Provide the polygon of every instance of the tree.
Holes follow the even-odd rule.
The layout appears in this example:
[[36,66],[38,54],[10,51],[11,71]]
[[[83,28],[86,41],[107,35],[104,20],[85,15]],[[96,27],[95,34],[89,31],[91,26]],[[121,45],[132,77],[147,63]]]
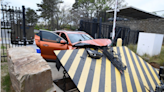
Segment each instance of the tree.
[[[115,0],[75,0],[75,2],[72,7],[73,7],[72,10],[78,9],[76,10],[80,11],[84,11],[83,12],[82,14],[86,14],[83,16],[87,15],[88,18],[94,16],[92,17],[96,17],[99,18],[100,12],[104,11],[105,13],[107,9],[108,10],[113,8],[112,7],[114,4]],[[124,5],[124,0],[119,0],[118,3],[118,8],[125,7],[126,5],[125,3]]]
[[161,15],[164,17],[164,14]]
[[2,5],[7,5],[11,3],[9,2],[4,1],[6,2],[3,1],[5,0],[0,0],[0,1]]
[[[62,29],[66,27],[71,21],[72,23],[72,15],[70,11],[70,9],[65,6],[64,6],[60,8],[60,5],[58,5],[59,11],[57,12],[56,13],[54,17],[54,27],[57,29]],[[51,21],[47,22],[50,23],[51,23]]]
[[92,16],[94,9],[93,4],[93,0],[75,0],[75,2],[72,7],[72,12],[78,12],[78,14],[82,15],[84,18],[89,19],[90,16]]
[[152,12],[154,14],[158,14],[156,12]]
[[63,1],[59,0],[44,0],[40,3],[42,4],[38,4],[36,5],[40,8],[36,11],[40,11],[41,13],[40,17],[42,17],[46,22],[47,20],[52,22],[50,22],[50,26],[51,28],[49,29],[54,30],[55,30],[54,23],[54,19],[55,13],[56,15],[59,11],[59,8],[56,6],[60,3],[63,3]]
[[26,15],[26,22],[31,25],[33,26],[37,23],[38,19],[38,15],[37,14],[33,9],[29,8],[27,8],[26,13],[25,17]]

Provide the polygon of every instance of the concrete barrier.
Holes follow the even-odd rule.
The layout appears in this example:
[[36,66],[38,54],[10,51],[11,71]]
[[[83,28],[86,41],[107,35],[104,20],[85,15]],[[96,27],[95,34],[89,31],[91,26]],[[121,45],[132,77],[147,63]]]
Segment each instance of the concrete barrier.
[[12,86],[15,91],[16,92],[51,92],[55,92],[55,87],[54,89],[52,78],[51,69],[47,62],[39,55],[41,54],[37,54],[35,50],[31,47],[15,47],[17,48],[12,48],[8,49],[8,65],[10,77],[12,84]]

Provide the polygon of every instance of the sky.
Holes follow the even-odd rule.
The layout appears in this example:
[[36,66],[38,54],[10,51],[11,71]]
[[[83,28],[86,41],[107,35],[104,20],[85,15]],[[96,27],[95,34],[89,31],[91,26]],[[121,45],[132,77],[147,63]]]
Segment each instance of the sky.
[[[125,1],[127,4],[127,6],[132,6],[145,11],[150,12],[159,11],[163,10],[162,12],[157,12],[158,15],[162,15],[164,14],[164,0],[125,0]],[[23,4],[26,8],[29,7],[36,10],[37,9],[38,9],[37,5],[35,4],[40,3],[43,1],[41,0],[3,0],[3,2],[9,2],[8,6],[9,5],[13,6],[17,7],[16,6],[18,7],[22,7]],[[63,0],[64,2],[64,4],[61,4],[64,6],[71,7],[72,5],[75,1],[76,0]]]

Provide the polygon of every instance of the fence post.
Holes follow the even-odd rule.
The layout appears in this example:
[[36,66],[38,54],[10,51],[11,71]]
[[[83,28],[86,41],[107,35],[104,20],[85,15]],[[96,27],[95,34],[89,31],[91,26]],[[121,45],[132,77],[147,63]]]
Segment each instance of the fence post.
[[23,34],[24,46],[26,46],[26,31],[25,18],[25,8],[26,7],[22,6],[22,9],[23,13],[22,11],[23,19]]
[[83,20],[81,18],[80,23],[80,25],[79,30],[82,31],[84,30],[83,24]]
[[98,38],[101,38],[101,29],[102,23],[101,25],[102,21],[102,18],[100,18],[99,25],[99,31]]
[[95,34],[97,33],[96,29],[97,31],[97,24],[96,26],[97,20],[97,18],[94,18],[93,20],[92,27],[92,31],[91,36],[95,38]]

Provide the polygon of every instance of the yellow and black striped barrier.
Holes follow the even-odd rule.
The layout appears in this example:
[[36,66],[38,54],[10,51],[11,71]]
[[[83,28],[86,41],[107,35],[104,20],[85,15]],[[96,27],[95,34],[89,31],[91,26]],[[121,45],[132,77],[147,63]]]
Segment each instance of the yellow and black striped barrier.
[[158,77],[158,71],[150,65],[147,63],[140,57],[126,47],[114,47],[112,48],[116,53],[120,53],[122,62],[127,66],[127,68],[122,75],[120,73],[111,63],[104,55],[101,59],[93,59],[89,57],[88,56],[86,50],[84,49],[66,50],[54,51],[61,63],[79,90],[81,92],[147,92],[151,90],[155,90],[156,85],[160,85],[160,81]]

